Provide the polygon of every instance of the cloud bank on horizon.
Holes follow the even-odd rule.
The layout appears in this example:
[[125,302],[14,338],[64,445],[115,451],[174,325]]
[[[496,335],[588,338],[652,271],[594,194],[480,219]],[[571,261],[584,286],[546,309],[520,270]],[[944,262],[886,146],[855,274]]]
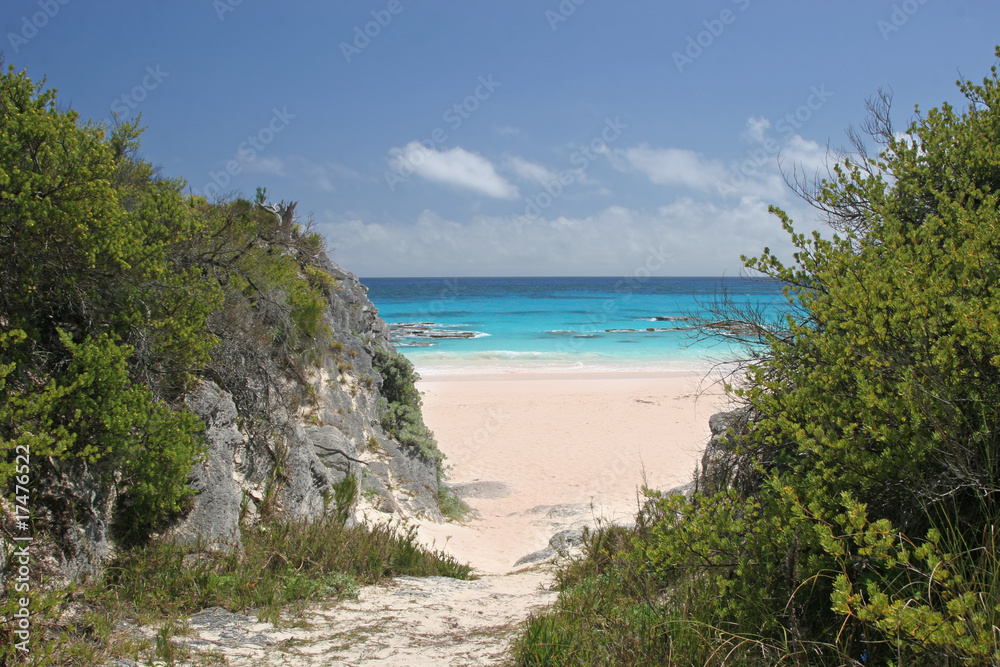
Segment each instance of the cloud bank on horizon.
[[819,226],[814,213],[795,196],[786,181],[825,176],[849,126],[864,123],[865,101],[881,88],[893,89],[896,126],[905,128],[915,108],[962,102],[953,82],[959,76],[980,79],[992,64],[1000,6],[986,0],[850,0],[840,3],[744,0],[668,3],[641,0],[623,5],[589,0],[513,0],[508,3],[418,3],[411,0],[375,0],[336,4],[307,0],[289,7],[220,0],[180,7],[129,0],[111,0],[103,6],[114,22],[78,3],[13,0],[0,9],[6,62],[48,83],[85,118],[128,120],[142,114],[144,155],[168,176],[186,178],[192,191],[212,197],[249,193],[264,185],[275,199],[297,200],[329,243],[335,260],[361,276],[581,275],[730,275],[740,272],[740,255],[789,248],[783,230],[767,210],[771,203],[787,209],[803,230]]

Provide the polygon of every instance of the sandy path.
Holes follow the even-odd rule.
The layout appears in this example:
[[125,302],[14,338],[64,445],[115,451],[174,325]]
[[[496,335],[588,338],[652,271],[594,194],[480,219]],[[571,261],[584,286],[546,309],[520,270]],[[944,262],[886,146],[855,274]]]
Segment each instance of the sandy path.
[[262,665],[293,667],[332,665],[407,667],[429,665],[495,665],[502,661],[519,626],[530,611],[552,603],[557,594],[540,589],[550,575],[537,570],[504,576],[489,576],[469,582],[437,577],[424,578],[402,577],[389,585],[364,588],[357,600],[311,607],[295,627],[277,629],[250,616],[212,609],[191,618],[188,636],[174,639],[205,657],[211,653],[221,654],[231,667],[258,667]]
[[531,611],[553,603],[551,567],[534,566],[511,572],[519,558],[544,548],[555,533],[594,524],[597,519],[630,522],[637,507],[636,492],[643,483],[663,490],[688,481],[709,435],[708,416],[724,406],[719,387],[706,387],[698,377],[678,375],[579,375],[563,376],[508,376],[433,378],[422,382],[425,421],[435,433],[451,467],[449,479],[478,515],[464,524],[420,524],[420,539],[472,564],[483,577],[477,581],[403,577],[389,585],[365,588],[357,600],[308,608],[304,627],[276,629],[251,617],[214,610],[192,618],[188,636],[176,639],[200,652],[215,651],[232,666],[381,665],[494,665],[501,662],[518,627]]

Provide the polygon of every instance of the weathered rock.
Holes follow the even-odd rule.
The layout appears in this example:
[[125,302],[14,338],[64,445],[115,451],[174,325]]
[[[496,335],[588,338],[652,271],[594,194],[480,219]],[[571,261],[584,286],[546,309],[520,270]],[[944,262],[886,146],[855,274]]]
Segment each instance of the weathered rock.
[[190,486],[197,491],[194,508],[172,532],[181,542],[193,542],[199,538],[211,544],[240,546],[239,515],[243,494],[238,482],[235,461],[245,444],[245,437],[237,426],[238,414],[234,402],[214,382],[205,381],[188,397],[187,407],[205,422],[207,455],[203,463],[197,464],[191,474]]
[[63,552],[64,561],[59,568],[67,579],[74,580],[97,574],[102,570],[103,563],[112,553],[110,537],[111,513],[115,503],[115,493],[101,482],[101,478],[85,468],[67,473],[63,479],[66,491],[63,497],[71,500],[77,521],[68,527],[63,536],[70,549]]
[[340,430],[332,426],[304,428],[305,437],[318,459],[331,471],[338,470],[340,479],[347,474],[354,474],[360,463],[351,459],[357,459],[358,453],[354,445]]
[[550,538],[548,545],[544,548],[522,557],[515,563],[514,567],[538,563],[553,559],[583,545],[584,533],[583,529],[569,529],[558,532]]
[[[357,475],[362,493],[380,510],[443,522],[438,506],[438,468],[436,460],[393,439],[381,426],[383,380],[372,365],[376,349],[394,352],[389,327],[380,317],[359,280],[324,256],[316,260],[317,267],[333,278],[325,292],[328,303],[322,318],[331,335],[327,342],[289,364],[279,356],[249,353],[250,338],[221,336],[216,355],[220,361],[186,398],[186,407],[205,423],[206,454],[192,469],[188,482],[196,492],[190,510],[165,532],[181,541],[241,547],[240,520],[244,515],[252,521],[266,507],[294,517],[315,517],[327,509],[333,486],[350,474]],[[47,478],[37,480],[46,490],[44,502],[38,502],[39,520],[61,550],[53,569],[68,579],[99,572],[114,548],[110,535],[117,504],[116,485],[99,463],[53,461]],[[276,208],[283,229],[290,228],[291,207]]]
[[327,291],[330,306],[323,315],[337,346],[295,383],[280,390],[312,396],[293,416],[280,409],[267,416],[273,437],[265,441],[254,440],[243,431],[235,403],[214,382],[203,382],[187,399],[188,408],[205,421],[208,456],[192,473],[191,484],[198,491],[193,509],[171,532],[184,542],[200,537],[210,543],[240,544],[239,523],[241,504],[249,500],[251,513],[267,497],[277,496],[280,509],[291,516],[310,517],[322,513],[334,486],[348,474],[356,474],[361,490],[377,510],[439,520],[437,467],[434,461],[392,439],[380,426],[381,378],[371,365],[375,346],[392,351],[389,341],[389,328],[367,296],[367,289],[351,274],[326,259],[321,265],[338,283]]
[[290,426],[293,435],[287,440],[287,457],[282,465],[284,481],[280,494],[283,509],[293,516],[300,517],[318,516],[323,512],[325,505],[324,501],[333,484],[345,477],[343,473],[335,474],[318,456],[304,428],[299,424],[293,422]]
[[438,478],[435,463],[416,450],[397,446],[393,448],[390,465],[394,486],[393,490],[399,504],[405,507],[416,516],[423,517],[439,522],[445,521],[438,506]]
[[691,499],[698,490],[696,481],[692,481],[685,484],[674,487],[664,492],[664,496],[671,496],[678,495],[683,496],[688,499]]
[[744,428],[749,413],[745,408],[715,414],[710,417],[709,424],[712,436],[703,453],[698,481],[698,491],[710,494],[727,488],[739,472],[740,459],[735,452],[735,447],[740,431]]
[[506,498],[511,495],[511,491],[506,483],[495,481],[476,481],[449,485],[450,490],[458,497],[462,499],[497,499]]
[[556,505],[539,505],[526,510],[519,514],[536,515],[544,515],[548,518],[553,519],[572,517],[579,515],[590,515],[593,511],[593,505],[586,503],[567,503]]
[[553,536],[549,542],[549,546],[557,551],[564,552],[572,548],[582,546],[584,538],[584,531],[579,529],[563,530]]

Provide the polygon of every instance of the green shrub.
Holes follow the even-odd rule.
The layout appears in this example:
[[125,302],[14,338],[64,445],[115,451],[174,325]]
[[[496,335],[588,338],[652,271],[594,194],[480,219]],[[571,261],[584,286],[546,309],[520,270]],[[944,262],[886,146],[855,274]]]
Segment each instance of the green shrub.
[[411,362],[402,355],[390,353],[380,348],[376,348],[373,360],[373,367],[383,378],[382,395],[386,402],[380,417],[382,427],[403,445],[418,451],[437,465],[439,476],[443,474],[444,454],[439,450],[433,434],[424,423],[421,410],[422,402],[419,392],[415,385],[419,378]]
[[461,522],[467,518],[472,509],[469,505],[456,494],[447,487],[439,484],[438,493],[439,500],[438,504],[442,515],[448,520]]
[[891,129],[887,101],[875,102],[872,129],[885,149],[875,158],[863,150],[836,165],[832,176],[806,197],[826,213],[838,235],[797,234],[786,214],[774,208],[797,250],[790,267],[768,251],[746,265],[786,284],[788,320],[765,334],[768,349],[756,352],[734,392],[755,416],[731,444],[756,481],[709,496],[657,500],[653,520],[634,535],[632,548],[591,552],[560,576],[566,584],[555,609],[529,622],[517,648],[519,664],[842,665],[996,665],[1000,659],[997,525],[1000,472],[1000,151],[1000,83],[996,67],[982,85],[959,84],[970,105],[961,114],[946,104],[919,117],[902,137]]
[[339,482],[333,485],[334,517],[337,522],[341,525],[345,525],[351,513],[358,494],[358,485],[356,477],[352,474],[348,474]]

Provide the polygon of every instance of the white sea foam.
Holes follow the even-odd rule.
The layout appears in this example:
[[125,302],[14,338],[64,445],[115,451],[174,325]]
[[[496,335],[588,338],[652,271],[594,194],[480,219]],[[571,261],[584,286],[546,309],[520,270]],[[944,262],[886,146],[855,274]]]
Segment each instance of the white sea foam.
[[601,354],[559,353],[538,351],[492,350],[462,354],[434,351],[411,356],[418,373],[424,377],[463,375],[553,374],[572,373],[707,373],[719,367],[713,362],[702,359],[681,360],[628,357],[613,357]]

